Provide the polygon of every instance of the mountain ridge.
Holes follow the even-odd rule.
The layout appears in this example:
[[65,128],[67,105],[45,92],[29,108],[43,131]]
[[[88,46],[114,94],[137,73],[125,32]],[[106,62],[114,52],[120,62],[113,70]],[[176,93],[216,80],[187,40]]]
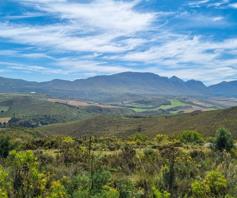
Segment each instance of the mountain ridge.
[[229,96],[233,97],[237,96],[237,81],[223,82],[215,85],[207,86],[201,81],[195,80],[189,80],[185,81],[175,76],[170,78],[147,72],[143,73],[139,72],[125,72],[109,75],[105,75],[90,77],[86,79],[78,79],[71,81],[67,80],[55,79],[50,81],[42,82],[27,81],[25,80],[0,77],[0,92],[18,92],[22,93],[31,92],[46,94],[52,97],[86,99],[98,101],[108,101],[115,97],[122,97],[126,95],[132,95],[136,96],[147,95],[170,96]]

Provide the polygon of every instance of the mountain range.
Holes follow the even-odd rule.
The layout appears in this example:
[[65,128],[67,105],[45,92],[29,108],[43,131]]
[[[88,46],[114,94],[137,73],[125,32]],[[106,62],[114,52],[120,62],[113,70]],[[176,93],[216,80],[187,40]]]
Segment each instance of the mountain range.
[[45,82],[34,82],[16,79],[5,78],[1,77],[0,80],[0,92],[11,93],[26,93],[33,92],[46,94],[52,97],[81,99],[99,101],[109,101],[115,98],[120,98],[138,96],[214,96],[237,97],[237,81],[225,82],[210,86],[206,86],[201,81],[193,80],[186,81],[174,76],[170,78],[160,76],[156,74],[150,73],[126,72],[111,75],[97,76],[84,79],[80,79],[72,81],[62,80],[57,79]]

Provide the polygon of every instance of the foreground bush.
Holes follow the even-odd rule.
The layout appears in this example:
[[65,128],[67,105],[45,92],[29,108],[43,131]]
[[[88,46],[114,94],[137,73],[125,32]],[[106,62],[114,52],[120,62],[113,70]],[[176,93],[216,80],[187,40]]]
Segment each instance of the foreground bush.
[[192,183],[192,190],[194,197],[200,198],[203,197],[211,198],[214,197],[225,197],[227,189],[227,181],[223,175],[218,171],[212,171],[208,172],[204,179],[204,180],[197,181],[197,180]]

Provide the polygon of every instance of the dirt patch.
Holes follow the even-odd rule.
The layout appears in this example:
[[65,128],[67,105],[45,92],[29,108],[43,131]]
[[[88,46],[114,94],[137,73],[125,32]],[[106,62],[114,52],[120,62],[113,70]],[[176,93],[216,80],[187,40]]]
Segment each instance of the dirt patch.
[[95,103],[91,102],[87,102],[78,100],[71,100],[55,99],[48,99],[48,101],[56,103],[65,104],[71,106],[80,107],[84,107],[95,106],[103,108],[116,108],[115,106],[103,104]]

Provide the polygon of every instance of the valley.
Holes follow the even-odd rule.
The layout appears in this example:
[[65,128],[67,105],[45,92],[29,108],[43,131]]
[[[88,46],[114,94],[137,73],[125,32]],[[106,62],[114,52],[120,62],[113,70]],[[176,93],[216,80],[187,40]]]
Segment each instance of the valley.
[[[236,171],[237,105],[237,98],[231,94],[214,94],[203,83],[196,81],[183,81],[175,77],[167,78],[148,73],[123,73],[110,76],[100,76],[83,80],[71,81],[56,80],[41,83],[11,80],[3,83],[0,78],[0,131],[0,180],[5,182],[4,186],[0,181],[0,191],[5,197],[24,198],[25,193],[31,197],[62,198],[145,198],[149,197],[160,198],[192,197],[209,198],[236,195],[236,186],[237,178],[232,170]],[[214,184],[210,182],[222,179],[220,190],[210,190]]]

